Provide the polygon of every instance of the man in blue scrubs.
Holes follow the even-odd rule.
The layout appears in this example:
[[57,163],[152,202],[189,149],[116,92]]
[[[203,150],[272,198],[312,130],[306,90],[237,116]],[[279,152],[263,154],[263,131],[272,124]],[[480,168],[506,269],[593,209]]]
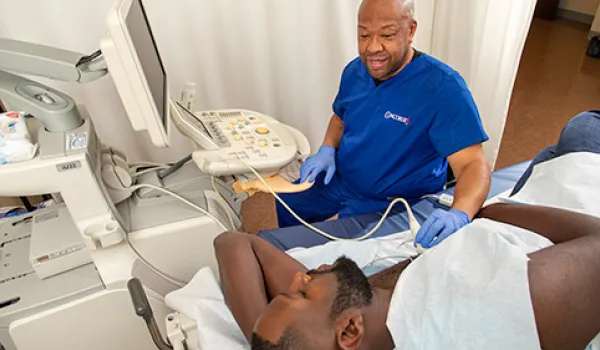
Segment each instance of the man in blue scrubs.
[[[414,204],[424,195],[439,192],[447,181],[448,163],[457,179],[454,202],[451,211],[438,210],[424,223],[416,241],[427,248],[437,244],[470,221],[480,208],[488,193],[490,184],[490,170],[481,145],[489,139],[483,128],[477,107],[463,78],[452,68],[430,56],[413,49],[412,44],[417,26],[412,0],[363,0],[359,11],[358,26],[359,57],[349,63],[343,72],[338,93],[333,105],[334,114],[330,121],[323,144],[315,155],[307,159],[301,169],[301,181],[315,181],[314,187],[305,192],[280,196],[300,217],[309,222],[323,221],[337,214],[341,217],[353,216],[385,209],[393,198],[401,197]],[[297,220],[278,203],[277,210],[280,227],[300,224]]]

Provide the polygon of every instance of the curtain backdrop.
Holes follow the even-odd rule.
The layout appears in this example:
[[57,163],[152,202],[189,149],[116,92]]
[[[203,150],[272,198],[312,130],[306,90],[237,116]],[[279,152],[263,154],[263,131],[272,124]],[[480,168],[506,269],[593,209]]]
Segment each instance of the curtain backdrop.
[[[321,144],[331,113],[331,105],[336,93],[341,72],[346,63],[357,55],[356,34],[356,13],[361,0],[145,0],[144,4],[169,77],[172,96],[178,99],[185,82],[197,82],[196,109],[245,108],[265,113],[297,128],[306,134],[315,150]],[[485,148],[490,164],[495,161],[501,138],[517,68],[536,0],[416,0],[418,28],[415,46],[450,64],[466,78],[480,108],[486,129],[492,138]],[[82,1],[78,0],[3,0],[0,4],[0,36],[58,47],[89,54],[98,48],[111,0]],[[172,145],[169,149],[156,149],[144,133],[134,133],[111,79],[107,76],[98,81],[82,85],[38,80],[66,92],[89,110],[102,141],[123,150],[134,160],[171,161],[191,151],[190,143],[173,128]]]

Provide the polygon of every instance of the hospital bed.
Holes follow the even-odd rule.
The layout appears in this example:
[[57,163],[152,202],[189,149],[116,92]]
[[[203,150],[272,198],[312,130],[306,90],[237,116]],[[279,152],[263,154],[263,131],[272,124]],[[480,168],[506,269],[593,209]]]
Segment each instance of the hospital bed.
[[[201,350],[215,348],[237,350],[248,350],[248,344],[225,302],[217,275],[208,268],[202,268],[186,286],[167,296],[167,303],[178,312],[168,315],[165,321],[167,344],[157,330],[149,305],[144,299],[142,286],[134,280],[130,283],[132,299],[137,314],[146,321],[159,349],[176,349]],[[368,276],[366,270],[375,271],[373,263],[377,261],[378,267],[385,267],[381,262],[390,259],[400,259],[412,256],[416,250],[412,245],[403,243],[412,242],[406,216],[398,210],[386,220],[382,230],[374,238],[364,242],[319,242],[309,231],[294,227],[260,232],[262,236],[289,254],[310,269],[331,261],[342,254],[354,260]],[[576,164],[586,164],[575,158],[549,172],[543,173],[549,169],[537,167],[527,185],[510,201],[540,205],[578,211],[596,216],[600,216],[600,208],[597,203],[597,192],[589,188],[599,189],[596,170],[592,167],[585,178],[581,179],[582,175],[580,171],[572,172]],[[492,173],[492,183],[487,204],[506,198],[530,163],[526,162]],[[342,237],[356,237],[380,218],[381,212],[317,224],[321,229],[325,229]],[[545,247],[544,240],[537,241],[523,229],[524,236],[517,232],[511,232],[495,231],[508,240],[517,242],[535,250]],[[416,204],[419,220],[424,219],[435,207],[431,201],[425,200]],[[599,349],[600,336],[585,349]],[[488,225],[489,220],[478,220],[479,224]],[[309,249],[290,249],[297,247],[312,247]],[[475,223],[476,230],[482,229]],[[289,236],[293,236],[297,239],[292,241]],[[446,193],[454,192],[449,188]],[[397,263],[388,260],[388,264]],[[580,182],[581,186],[573,185]]]
[[[327,243],[328,239],[306,227],[301,225],[290,227],[266,230],[261,231],[258,235],[283,251],[299,247],[306,248]],[[313,224],[318,228],[337,237],[349,239],[359,237],[373,228],[381,218],[384,212],[377,212]],[[488,199],[496,196],[512,188],[530,164],[530,160],[493,172],[491,186]],[[399,205],[393,209],[391,214],[384,221],[381,227],[374,233],[373,238],[385,236],[409,229],[408,217],[403,206]],[[422,223],[436,208],[448,209],[432,198],[426,198],[411,206],[412,210],[418,221]],[[454,194],[454,187],[450,187],[440,193]]]
[[[223,341],[237,349],[243,348],[244,339],[237,329],[231,315],[227,312],[222,295],[218,293],[211,294],[211,290],[220,290],[217,278],[211,270],[203,269],[177,298],[183,304],[171,305],[175,309],[181,310],[166,317],[166,337],[173,349],[204,349],[203,345],[217,341]],[[294,254],[295,248],[305,248],[314,247],[328,243],[328,239],[303,226],[294,226],[285,228],[261,231],[258,235],[280,249]],[[319,228],[340,238],[355,238],[361,236],[379,221],[383,213],[379,212],[314,224]],[[513,166],[493,172],[491,187],[488,199],[507,196],[531,162],[524,162]],[[409,229],[408,218],[403,207],[398,207],[384,221],[382,226],[371,238],[387,236],[391,239]],[[433,199],[428,198],[412,205],[412,209],[418,220],[422,222],[437,208],[445,208]],[[139,316],[149,319],[139,310],[149,310],[140,303],[139,293],[132,291],[132,299]],[[194,304],[194,300],[211,300],[201,309],[188,308]],[[157,339],[157,347],[161,349],[167,348],[160,344],[160,335],[155,334],[153,338]],[[203,315],[200,319],[200,325],[191,315],[199,313]],[[453,194],[454,188],[450,187],[440,193]],[[211,324],[214,320],[220,320],[215,324]],[[149,324],[149,329],[157,329]],[[173,297],[171,303],[175,302]]]

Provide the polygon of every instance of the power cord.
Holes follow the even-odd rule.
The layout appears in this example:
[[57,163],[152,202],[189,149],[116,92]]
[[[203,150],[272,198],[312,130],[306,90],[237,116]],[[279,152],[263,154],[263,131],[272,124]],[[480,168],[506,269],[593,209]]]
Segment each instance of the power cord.
[[129,166],[133,168],[142,167],[169,167],[169,164],[152,162],[135,162],[131,163],[128,163]]
[[[173,192],[160,187],[148,184],[139,184],[131,187],[132,191],[135,191],[142,188],[148,188],[157,190],[168,195],[201,212],[215,221],[225,232],[229,229],[216,217],[206,210]],[[140,260],[144,264],[154,272],[166,280],[181,287],[185,286],[186,283],[175,278],[162,271],[147,260],[143,256],[133,245],[129,238],[129,232],[126,232],[125,237],[126,242],[135,254]]]
[[166,166],[157,166],[155,167],[154,167],[138,171],[134,172],[131,172],[131,176],[135,178],[136,178],[145,174],[153,172],[162,170],[163,169],[167,169],[170,167]]
[[170,196],[199,211],[206,215],[212,219],[225,231],[229,230],[218,218],[205,209],[193,203],[186,199],[171,191],[154,185],[146,184],[138,184],[131,187],[132,192],[142,188],[148,188],[153,189],[166,194]]
[[143,257],[141,253],[134,247],[129,237],[129,232],[125,232],[125,239],[127,243],[132,250],[141,261],[145,265],[149,268],[155,273],[160,276],[164,279],[180,287],[185,287],[186,283],[175,278],[171,276],[160,270]]
[[183,158],[166,169],[165,170],[161,170],[158,175],[160,179],[163,179],[175,172],[185,165],[188,161],[192,160],[192,154],[189,154],[189,155]]
[[[165,171],[162,176],[167,176],[174,171],[178,169],[192,157],[187,157],[173,165],[148,162],[141,162],[129,165],[136,170],[130,172],[131,178],[137,178],[144,174],[157,171]],[[153,189],[168,195],[201,212],[216,222],[225,232],[229,229],[217,218],[208,211],[173,192],[160,187],[148,184],[137,184],[130,188],[131,192],[137,191],[138,189],[145,188]],[[129,236],[129,232],[125,232],[125,241],[140,261],[155,273],[164,279],[180,287],[186,286],[186,283],[177,279],[162,271],[146,259],[136,248],[132,243]],[[225,209],[233,229],[235,230],[232,219],[226,204]],[[225,202],[222,196],[216,189],[216,184],[212,178],[213,187],[222,201]],[[138,171],[136,167],[150,167],[150,168]],[[117,188],[112,188],[116,190],[122,190]],[[107,187],[112,187],[105,183]],[[121,183],[122,187],[125,184]],[[119,177],[116,178],[121,181]],[[113,165],[115,165],[113,159]]]
[[[383,215],[374,228],[359,238],[347,239],[336,237],[325,232],[305,221],[294,212],[279,196],[256,170],[246,162],[240,159],[220,159],[226,162],[236,162],[245,165],[263,184],[278,201],[300,222],[307,227],[327,238],[334,241],[348,241],[355,242],[365,240],[374,234],[381,226],[395,204],[402,202],[406,208],[409,221],[409,225],[413,241],[415,238],[420,226],[414,215],[410,206],[406,200],[402,198],[396,198],[389,204]],[[225,231],[229,230],[220,220],[208,211],[171,191],[160,187],[148,184],[138,184],[131,187],[132,192],[142,188],[149,188],[166,194],[203,213],[213,220]],[[128,231],[125,235],[126,242],[139,259],[150,269],[163,278],[183,288],[186,283],[175,278],[163,272],[143,257],[139,251],[135,248],[129,238]],[[223,203],[227,204],[218,189],[215,182],[214,175],[211,178],[213,188]],[[225,209],[229,219],[232,229],[236,230],[233,220],[226,204]],[[420,255],[425,250],[419,245],[417,245],[417,250]],[[151,169],[147,172],[159,170],[165,165]],[[409,242],[405,242],[401,245],[408,243]]]
[[[405,199],[399,198],[394,199],[389,205],[381,218],[374,228],[362,236],[357,238],[347,239],[336,237],[325,232],[305,221],[294,212],[279,196],[268,184],[264,179],[253,167],[243,160],[234,158],[222,158],[221,161],[239,163],[244,165],[258,178],[269,191],[281,204],[287,210],[301,223],[312,230],[333,241],[361,241],[366,239],[373,235],[381,226],[391,211],[391,210],[396,203],[401,202],[405,205],[409,221],[409,225],[413,241],[416,237],[417,233],[420,229],[420,225],[414,216],[411,207]],[[424,250],[420,245],[416,245],[419,253],[423,252]]]

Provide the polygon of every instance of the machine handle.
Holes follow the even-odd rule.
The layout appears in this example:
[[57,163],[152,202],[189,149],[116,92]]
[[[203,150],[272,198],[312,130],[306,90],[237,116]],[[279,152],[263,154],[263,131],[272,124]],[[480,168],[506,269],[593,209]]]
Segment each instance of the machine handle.
[[127,285],[134,307],[136,314],[144,319],[148,323],[153,317],[153,313],[145,292],[141,283],[139,279],[133,278],[128,281]]
[[142,285],[139,279],[133,278],[128,281],[127,285],[134,307],[136,314],[144,319],[151,336],[155,344],[159,350],[171,350],[174,348],[165,342],[161,336],[160,331],[154,318],[152,309]]

